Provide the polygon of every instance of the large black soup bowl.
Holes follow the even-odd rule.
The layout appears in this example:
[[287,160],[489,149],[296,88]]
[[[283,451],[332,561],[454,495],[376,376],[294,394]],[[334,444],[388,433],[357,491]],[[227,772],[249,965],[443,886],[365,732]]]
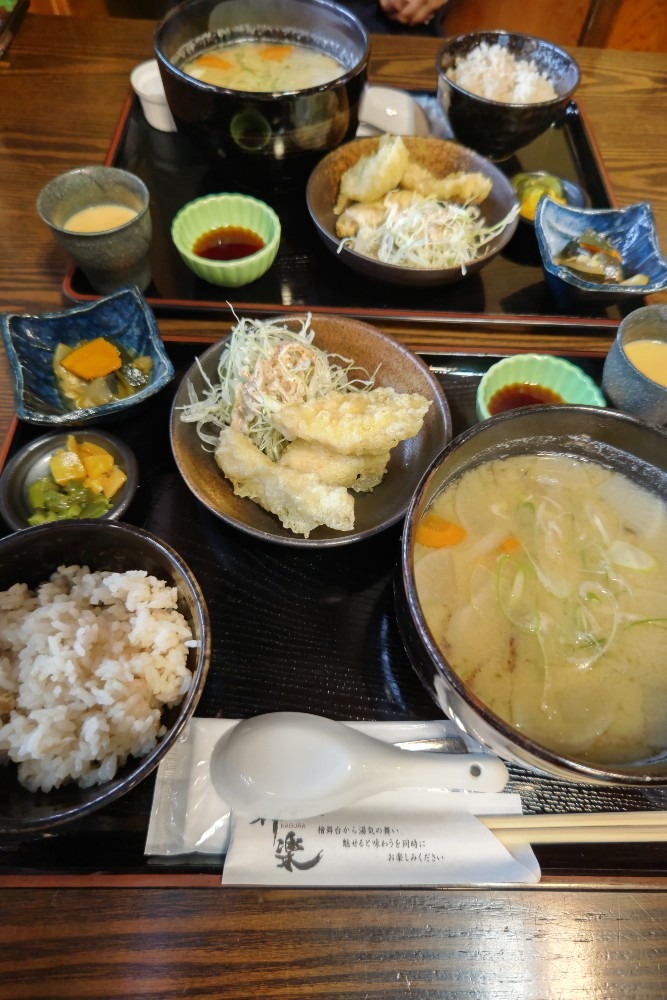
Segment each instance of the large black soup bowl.
[[[229,169],[226,179],[235,186],[262,192],[305,177],[319,157],[356,134],[359,103],[365,83],[370,46],[367,32],[359,20],[344,7],[327,0],[187,0],[169,12],[155,30],[154,46],[167,99],[178,130],[193,138],[215,165],[222,159]],[[257,40],[303,44],[323,51],[342,64],[341,76],[327,84],[291,92],[243,92],[210,85],[184,73],[180,67],[197,55],[219,44]]]
[[[457,140],[491,160],[502,161],[536,139],[550,127],[563,119],[571,98],[579,83],[580,75],[577,63],[567,52],[553,43],[533,36],[503,31],[478,31],[449,37],[436,54],[436,68],[438,75],[438,100]],[[510,103],[484,98],[467,90],[448,76],[448,71],[482,43],[506,49],[516,60],[529,61],[551,81],[557,97],[537,103]]]
[[667,500],[667,433],[636,418],[602,407],[568,406],[528,407],[512,410],[476,425],[456,438],[435,459],[420,482],[407,513],[402,541],[400,574],[396,578],[395,601],[400,633],[412,664],[430,695],[443,711],[465,731],[505,759],[555,777],[589,783],[646,787],[667,785],[667,750],[649,761],[601,765],[565,756],[541,745],[490,710],[461,680],[431,633],[420,604],[415,582],[414,552],[416,531],[422,516],[436,496],[467,470],[485,461],[519,455],[560,454],[591,460],[620,472]]
[[10,762],[0,767],[0,844],[34,836],[84,817],[131,791],[153,771],[176,740],[194,712],[204,687],[211,655],[210,625],[205,599],[193,574],[181,557],[165,542],[145,530],[120,522],[83,520],[55,522],[15,532],[0,540],[0,592],[17,583],[24,583],[33,588],[46,581],[61,565],[87,565],[92,571],[105,570],[116,572],[143,570],[177,589],[178,609],[187,621],[197,644],[188,650],[187,666],[193,675],[191,685],[179,704],[162,709],[161,720],[164,730],[153,749],[141,758],[129,757],[112,779],[86,788],[72,782],[48,792],[32,792],[19,784],[16,765]]

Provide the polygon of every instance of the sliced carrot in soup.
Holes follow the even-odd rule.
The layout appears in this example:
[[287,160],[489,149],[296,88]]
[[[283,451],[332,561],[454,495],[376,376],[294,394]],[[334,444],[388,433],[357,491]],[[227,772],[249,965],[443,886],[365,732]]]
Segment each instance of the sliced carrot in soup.
[[422,520],[416,532],[416,541],[428,547],[436,548],[457,545],[465,538],[466,532],[462,527],[434,513],[427,513]]

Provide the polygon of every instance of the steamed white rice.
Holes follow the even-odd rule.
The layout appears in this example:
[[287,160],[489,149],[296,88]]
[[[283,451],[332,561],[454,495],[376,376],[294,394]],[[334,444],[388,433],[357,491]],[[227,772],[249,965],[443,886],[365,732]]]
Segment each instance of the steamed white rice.
[[92,572],[86,566],[63,566],[34,592],[21,582],[0,593],[0,758],[18,763],[18,780],[30,790],[48,791],[72,780],[85,787],[110,780],[129,756],[141,757],[150,751],[164,731],[161,722],[162,707],[177,704],[191,686],[192,676],[186,665],[188,647],[195,644],[189,625],[177,608],[177,590],[140,570],[122,573]]
[[465,90],[476,95],[493,101],[517,104],[529,104],[553,100],[558,96],[548,76],[540,71],[533,61],[516,58],[508,49],[496,43],[490,44],[482,40],[479,45],[465,56],[457,58],[454,67],[447,71],[447,76]]

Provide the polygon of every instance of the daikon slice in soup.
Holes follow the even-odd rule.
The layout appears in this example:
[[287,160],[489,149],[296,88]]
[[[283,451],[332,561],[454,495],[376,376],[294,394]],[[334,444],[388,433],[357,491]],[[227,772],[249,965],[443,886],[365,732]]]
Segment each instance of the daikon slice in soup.
[[229,89],[248,92],[292,92],[322,85],[336,79],[343,74],[344,68],[335,58],[319,50],[299,43],[277,43],[266,40],[255,40],[229,43],[212,48],[185,63],[181,68],[186,73],[208,84]]
[[416,531],[415,580],[420,603],[430,631],[447,661],[465,684],[495,714],[537,742],[559,753],[598,763],[624,763],[652,756],[667,748],[667,503],[657,494],[598,463],[566,455],[521,455],[488,461],[464,472],[438,495],[424,515]]

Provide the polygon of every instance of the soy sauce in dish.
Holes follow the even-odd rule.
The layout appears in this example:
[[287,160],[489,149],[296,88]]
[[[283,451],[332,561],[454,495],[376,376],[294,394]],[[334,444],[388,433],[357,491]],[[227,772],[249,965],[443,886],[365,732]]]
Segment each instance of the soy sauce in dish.
[[488,407],[489,412],[492,416],[508,410],[531,405],[560,405],[565,404],[566,400],[548,388],[535,384],[515,383],[503,387],[494,393],[489,402]]
[[240,259],[250,256],[263,248],[265,244],[260,236],[247,228],[235,226],[225,226],[208,231],[198,238],[193,247],[193,254],[206,259],[218,261],[228,261]]

